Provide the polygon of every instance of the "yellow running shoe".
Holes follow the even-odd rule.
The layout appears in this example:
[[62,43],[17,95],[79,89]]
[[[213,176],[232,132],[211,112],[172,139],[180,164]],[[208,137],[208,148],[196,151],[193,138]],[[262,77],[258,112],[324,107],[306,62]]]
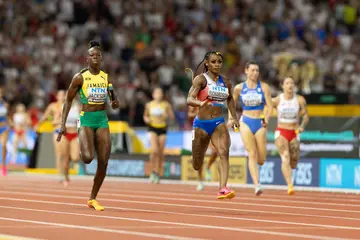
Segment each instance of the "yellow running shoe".
[[289,185],[288,188],[288,195],[293,195],[295,193],[294,189],[292,185]]
[[96,199],[91,199],[93,200],[88,200],[88,206],[89,208],[93,208],[98,211],[104,211],[104,207],[101,206]]

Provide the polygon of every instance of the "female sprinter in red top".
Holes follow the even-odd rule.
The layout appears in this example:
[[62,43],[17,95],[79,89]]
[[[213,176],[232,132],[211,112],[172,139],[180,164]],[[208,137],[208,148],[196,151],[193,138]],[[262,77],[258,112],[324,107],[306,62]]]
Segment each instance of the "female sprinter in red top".
[[[267,125],[272,113],[273,106],[271,100],[271,95],[269,85],[258,80],[259,74],[259,67],[257,63],[253,61],[249,61],[245,67],[245,71],[247,78],[245,82],[239,84],[234,87],[234,98],[235,102],[239,101],[241,105],[242,111],[240,130],[242,140],[248,153],[248,161],[249,169],[255,188],[255,193],[257,196],[261,195],[263,191],[259,181],[259,174],[258,165],[263,165],[266,158],[266,148],[267,140],[266,136],[267,130]],[[263,114],[265,105],[267,106],[267,110]]]
[[[283,81],[282,85],[283,91],[280,95],[273,99],[273,104],[277,111],[278,119],[277,117],[278,124],[275,133],[275,143],[278,149],[282,161],[282,165],[281,169],[288,187],[288,194],[290,195],[294,194],[294,191],[292,181],[292,169],[296,169],[300,156],[300,148],[299,139],[300,141],[299,133],[303,132],[309,121],[309,117],[307,111],[306,101],[303,96],[295,94],[294,89],[294,80],[290,77],[286,77]],[[300,116],[302,116],[302,124],[298,125]]]
[[[192,82],[192,86],[189,91],[187,101],[188,105],[198,107],[198,113],[193,124],[192,151],[192,162],[194,169],[198,171],[202,169],[205,154],[209,144],[210,140],[216,148],[220,158],[219,166],[220,184],[220,188],[217,199],[233,198],[235,195],[235,191],[228,189],[227,185],[229,170],[229,157],[230,137],[222,112],[225,101],[227,104],[232,116],[236,116],[235,104],[231,92],[232,85],[230,80],[220,75],[220,71],[223,63],[223,57],[220,52],[212,51],[205,54],[203,61],[197,66],[203,65],[204,72],[196,76]],[[232,126],[237,129],[239,124],[236,118],[234,118]]]
[[[212,165],[216,160],[218,156],[217,150],[216,149],[212,143],[210,141],[208,148],[210,148],[211,152],[211,154],[208,162],[206,167],[205,178],[207,181],[211,181],[212,180],[211,171],[210,169]],[[188,115],[189,121],[190,121],[192,125],[197,114],[198,108],[196,107],[189,106],[188,109]],[[201,168],[198,172],[199,179],[200,181],[197,187],[197,191],[201,191],[204,189],[203,178],[202,170]]]

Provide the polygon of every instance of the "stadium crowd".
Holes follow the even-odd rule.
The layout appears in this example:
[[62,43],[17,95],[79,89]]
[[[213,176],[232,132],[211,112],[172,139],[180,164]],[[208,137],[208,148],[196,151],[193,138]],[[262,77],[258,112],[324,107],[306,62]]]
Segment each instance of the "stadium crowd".
[[213,0],[140,0],[136,1],[118,0],[36,0],[29,1],[0,0],[0,81],[5,90],[5,97],[12,104],[23,102],[32,114],[34,125],[39,116],[48,103],[54,101],[57,89],[67,89],[73,75],[86,66],[86,49],[89,40],[96,39],[100,41],[104,50],[103,67],[114,81],[114,86],[121,99],[121,107],[118,111],[109,110],[110,119],[127,121],[133,126],[144,126],[143,117],[144,105],[151,97],[151,86],[161,85],[174,108],[178,126],[182,128],[186,127],[187,118],[186,95],[191,83],[190,76],[183,71],[187,66],[195,70],[207,51],[214,49],[222,52],[225,59],[222,73],[236,83],[244,81],[244,65],[250,58],[260,63],[261,79],[271,84],[271,90],[274,95],[279,91],[279,81],[288,75],[294,76],[298,90],[304,93],[329,92],[360,92],[360,4],[358,0]]

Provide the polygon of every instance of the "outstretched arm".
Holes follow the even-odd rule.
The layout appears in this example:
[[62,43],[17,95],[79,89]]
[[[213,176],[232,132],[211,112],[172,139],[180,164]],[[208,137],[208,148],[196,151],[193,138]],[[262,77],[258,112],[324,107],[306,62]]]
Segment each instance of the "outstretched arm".
[[302,122],[299,127],[299,131],[302,132],[303,132],[308,123],[310,118],[309,117],[307,108],[307,104],[305,98],[303,96],[299,96],[300,112],[301,117],[302,115]]
[[75,98],[77,93],[80,89],[83,83],[83,78],[81,74],[79,73],[77,73],[73,78],[68,89],[62,111],[61,118],[61,128],[58,136],[57,141],[60,141],[61,140],[61,136],[65,133],[65,125],[72,103],[73,99]]
[[227,79],[225,79],[226,83],[229,93],[228,100],[227,98],[227,103],[229,114],[230,112],[229,119],[231,120],[231,124],[236,132],[239,127],[239,123],[236,114],[236,106],[232,92],[232,82]]
[[273,104],[271,96],[270,89],[268,85],[269,84],[263,83],[261,84],[263,89],[266,103],[267,109],[267,110],[264,115],[265,115],[265,123],[263,124],[267,125],[269,121],[272,116],[273,106]]
[[228,116],[229,120],[238,119],[236,112],[236,101],[237,103],[240,97],[241,84],[237,84],[234,88],[233,93],[231,95],[233,99],[235,112],[235,114],[234,116],[232,112],[231,114],[230,108],[228,105]]

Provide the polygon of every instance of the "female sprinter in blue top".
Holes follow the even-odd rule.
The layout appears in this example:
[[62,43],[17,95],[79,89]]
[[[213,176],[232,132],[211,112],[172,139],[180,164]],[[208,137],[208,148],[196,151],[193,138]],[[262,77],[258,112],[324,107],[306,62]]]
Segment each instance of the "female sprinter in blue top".
[[[249,61],[245,67],[245,71],[247,78],[245,82],[238,84],[234,87],[234,98],[235,102],[240,101],[242,109],[242,115],[240,119],[240,129],[241,137],[248,154],[248,163],[250,172],[255,188],[255,193],[257,196],[261,195],[263,191],[261,186],[259,183],[259,175],[258,164],[263,165],[266,158],[266,146],[267,142],[266,135],[267,131],[266,127],[271,116],[273,107],[270,91],[268,84],[258,81],[259,73],[259,67],[257,63],[253,61]],[[264,115],[263,111],[266,104],[267,110]],[[229,120],[233,120],[230,117]]]
[[[282,83],[283,93],[273,99],[273,104],[277,111],[278,118],[277,119],[277,128],[274,135],[275,139],[275,143],[278,149],[282,162],[282,167],[281,167],[284,178],[288,186],[288,194],[291,195],[295,193],[292,182],[292,169],[296,169],[300,156],[300,146],[299,142],[300,138],[299,133],[303,132],[309,121],[309,117],[307,111],[306,101],[304,97],[296,94],[294,91],[294,86],[295,86],[293,78],[287,76]],[[300,116],[302,116],[302,121],[300,125],[298,125]]]
[[[210,139],[216,149],[220,158],[219,166],[220,184],[220,188],[217,199],[233,198],[236,192],[226,187],[227,183],[229,170],[229,157],[230,137],[222,112],[222,108],[226,101],[232,116],[236,116],[235,104],[231,92],[231,81],[219,75],[223,61],[223,55],[219,52],[213,51],[206,53],[203,61],[197,66],[196,71],[202,63],[204,73],[197,75],[192,82],[192,86],[189,91],[187,101],[188,105],[198,108],[198,113],[193,124],[192,149],[192,163],[195,170],[198,171],[202,169],[205,154],[209,144]],[[232,122],[233,128],[238,128],[239,124],[235,117]]]
[[88,207],[99,211],[103,211],[104,207],[100,205],[96,199],[97,195],[106,175],[106,172],[111,149],[111,144],[109,126],[106,111],[106,102],[108,95],[110,100],[112,108],[115,109],[119,107],[119,102],[114,94],[112,82],[108,77],[107,73],[101,70],[102,53],[99,42],[91,41],[89,45],[87,60],[88,64],[88,68],[84,69],[79,73],[75,74],[68,89],[63,108],[62,115],[61,126],[57,140],[60,143],[61,137],[66,134],[66,124],[68,116],[73,100],[78,92],[80,96],[81,110],[78,125],[80,149],[80,157],[85,164],[91,163],[94,157],[95,149],[97,154],[97,170],[95,175],[92,189],[88,203]]
[[[206,176],[205,178],[207,181],[211,181],[212,179],[211,171],[210,169],[212,165],[215,161],[217,159],[218,155],[217,151],[213,144],[210,141],[208,148],[209,149],[210,147],[211,153],[211,154],[208,161],[205,172]],[[189,121],[193,124],[198,111],[197,107],[188,106],[188,115]],[[203,172],[202,168],[198,171],[199,183],[197,186],[197,191],[201,191],[204,189],[203,178]]]
[[1,87],[0,92],[0,136],[2,148],[2,167],[1,172],[2,176],[6,176],[7,174],[6,160],[7,150],[7,144],[9,132],[10,119],[9,114],[9,107],[8,103],[4,100],[3,91],[4,91]]

